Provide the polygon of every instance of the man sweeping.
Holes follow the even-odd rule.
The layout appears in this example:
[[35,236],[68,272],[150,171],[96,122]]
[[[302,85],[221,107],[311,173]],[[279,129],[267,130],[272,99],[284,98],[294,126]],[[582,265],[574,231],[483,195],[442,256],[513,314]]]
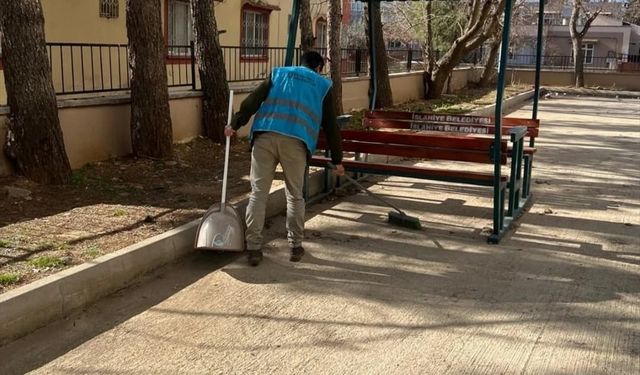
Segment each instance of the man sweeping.
[[246,241],[249,265],[256,266],[262,261],[263,231],[267,201],[277,165],[281,165],[284,173],[286,188],[287,207],[286,224],[288,242],[291,252],[290,261],[299,262],[304,254],[302,244],[304,233],[305,203],[303,195],[303,188],[307,162],[315,150],[320,129],[325,133],[336,175],[344,175],[340,132],[337,123],[331,82],[320,74],[324,68],[324,59],[319,53],[311,51],[303,54],[301,58],[302,66],[274,68],[270,77],[254,90],[243,102],[239,111],[234,116],[230,127],[225,128],[225,135],[232,136],[256,114],[251,131],[252,152],[250,177],[252,190],[246,213]]

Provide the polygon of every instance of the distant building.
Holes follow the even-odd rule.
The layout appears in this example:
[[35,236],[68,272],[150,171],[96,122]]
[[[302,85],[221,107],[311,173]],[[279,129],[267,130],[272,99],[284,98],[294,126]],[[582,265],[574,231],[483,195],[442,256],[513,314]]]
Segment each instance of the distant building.
[[[618,1],[593,1],[586,4],[592,10],[601,9],[601,13],[593,22],[583,41],[584,61],[586,69],[626,70],[629,66],[634,65],[632,70],[637,70],[635,64],[640,62],[640,26],[622,21],[626,3]],[[570,28],[571,6],[560,2],[550,4],[543,14],[544,24],[543,65],[550,66],[564,66],[573,64],[573,55]],[[510,47],[509,65],[530,65],[535,55],[538,17],[538,3],[528,2],[524,10],[525,14],[521,19],[521,25],[515,25],[517,36]],[[582,19],[578,21],[579,27],[586,21]]]

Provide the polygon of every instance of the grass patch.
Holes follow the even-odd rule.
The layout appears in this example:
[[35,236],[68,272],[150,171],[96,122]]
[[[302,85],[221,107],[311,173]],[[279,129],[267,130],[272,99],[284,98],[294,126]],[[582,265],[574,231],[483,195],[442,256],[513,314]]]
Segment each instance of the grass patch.
[[91,258],[93,259],[94,258],[101,256],[103,253],[101,249],[95,246],[90,246],[86,251],[86,255]]
[[119,208],[114,211],[113,216],[118,217],[126,216],[127,215],[127,211]]
[[49,256],[43,256],[28,260],[28,263],[33,267],[41,269],[48,268],[58,268],[64,266],[65,262],[61,258]]
[[9,240],[4,239],[0,239],[0,248],[9,248],[14,246],[13,242]]
[[50,251],[52,250],[57,251],[65,251],[69,250],[69,244],[68,244],[64,242],[45,242],[38,244],[35,248],[31,248],[33,252],[37,252]]
[[8,286],[15,283],[19,282],[21,276],[15,273],[3,273],[1,274],[0,275],[0,285],[4,286]]
[[92,165],[87,165],[81,169],[73,172],[71,179],[71,183],[73,186],[80,187],[90,188],[104,192],[113,194],[117,193],[116,188],[113,184],[112,181],[106,180],[96,175],[92,169]]
[[86,185],[87,181],[87,176],[86,171],[85,171],[81,169],[73,172],[71,177],[71,181],[72,185],[79,186],[81,186]]

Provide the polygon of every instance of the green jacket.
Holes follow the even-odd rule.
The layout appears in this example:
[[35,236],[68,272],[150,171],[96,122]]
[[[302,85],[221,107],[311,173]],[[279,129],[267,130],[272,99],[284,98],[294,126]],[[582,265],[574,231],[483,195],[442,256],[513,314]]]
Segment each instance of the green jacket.
[[[336,121],[336,114],[333,96],[333,90],[330,88],[323,102],[323,109],[321,127],[325,134],[328,146],[331,153],[332,162],[336,165],[342,163],[342,149],[340,131]],[[272,83],[270,78],[262,82],[242,103],[239,111],[233,117],[231,125],[233,129],[237,130],[248,123],[252,116],[257,112],[261,105],[266,99],[269,93]],[[311,155],[307,152],[307,156],[309,159]]]

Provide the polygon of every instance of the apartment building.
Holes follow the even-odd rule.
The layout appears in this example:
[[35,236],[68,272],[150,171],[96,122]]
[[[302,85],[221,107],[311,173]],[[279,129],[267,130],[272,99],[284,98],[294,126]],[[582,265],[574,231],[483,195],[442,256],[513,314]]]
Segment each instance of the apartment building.
[[[45,36],[51,61],[54,85],[58,94],[99,93],[124,90],[129,87],[127,57],[126,0],[41,0],[45,22]],[[284,63],[284,50],[288,37],[288,25],[291,15],[292,0],[214,0],[216,18],[228,73],[228,79],[234,81],[247,81],[263,78],[274,66]],[[173,87],[192,87],[194,82],[190,44],[193,38],[189,0],[158,0],[161,4],[162,30],[167,46],[167,64],[168,84]],[[312,11],[314,31],[318,48],[326,45],[326,1],[312,0]],[[0,106],[6,102],[1,54],[0,49]]]

